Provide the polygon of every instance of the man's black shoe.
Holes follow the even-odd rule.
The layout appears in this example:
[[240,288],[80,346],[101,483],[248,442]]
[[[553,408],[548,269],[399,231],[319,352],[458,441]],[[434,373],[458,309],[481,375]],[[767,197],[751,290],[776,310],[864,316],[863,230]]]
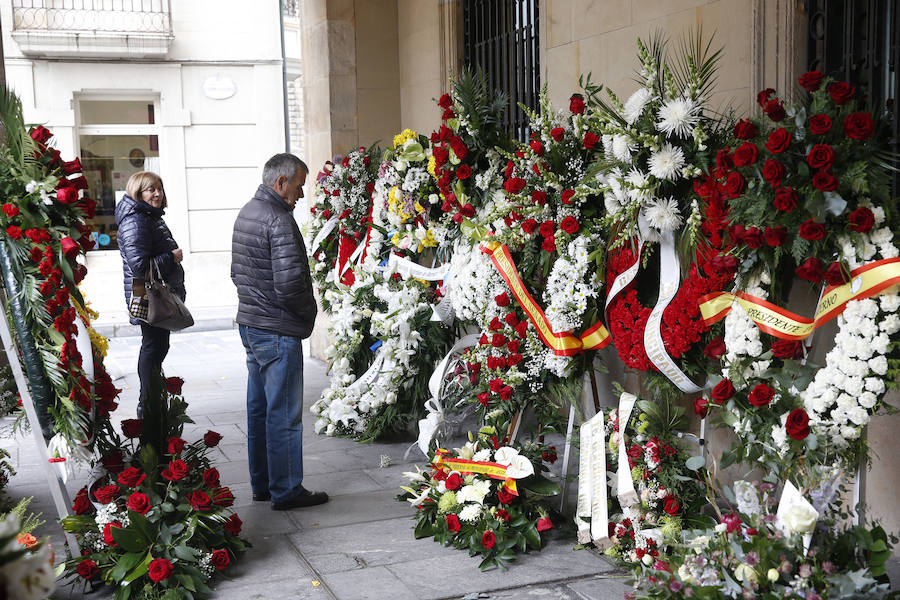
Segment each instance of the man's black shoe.
[[253,501],[271,501],[271,494],[268,492],[263,492],[261,493],[253,493],[252,497]]
[[329,498],[326,492],[314,492],[305,489],[295,497],[285,501],[272,504],[273,510],[287,510],[295,508],[313,506],[325,503]]

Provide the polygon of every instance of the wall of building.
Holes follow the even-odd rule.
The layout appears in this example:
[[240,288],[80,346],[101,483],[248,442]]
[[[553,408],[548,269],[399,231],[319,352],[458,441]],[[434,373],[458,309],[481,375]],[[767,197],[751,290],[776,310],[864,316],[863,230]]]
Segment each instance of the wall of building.
[[[236,306],[236,294],[229,278],[231,229],[238,209],[249,199],[259,182],[261,166],[269,156],[285,149],[279,4],[277,0],[260,3],[235,3],[225,12],[217,0],[198,0],[173,3],[171,19],[174,38],[166,55],[158,58],[120,57],[87,59],[76,54],[57,58],[25,57],[7,27],[12,21],[10,2],[0,5],[8,84],[22,96],[26,121],[44,124],[55,133],[58,147],[66,157],[78,152],[77,98],[83,93],[112,98],[125,93],[145,95],[158,101],[160,173],[165,182],[169,204],[165,218],[185,253],[189,307]],[[121,294],[121,262],[118,251],[96,251],[88,255],[89,274],[83,285],[87,296],[105,319],[118,320],[125,316]],[[213,99],[204,94],[203,85],[211,76],[233,81],[235,93],[227,99]],[[208,15],[216,12],[215,27]]]
[[446,76],[443,72],[440,56],[441,36],[439,20],[440,10],[438,0],[398,0],[398,18],[401,112],[402,128],[410,128],[427,136],[440,125],[440,113],[434,100],[441,96],[441,85]]

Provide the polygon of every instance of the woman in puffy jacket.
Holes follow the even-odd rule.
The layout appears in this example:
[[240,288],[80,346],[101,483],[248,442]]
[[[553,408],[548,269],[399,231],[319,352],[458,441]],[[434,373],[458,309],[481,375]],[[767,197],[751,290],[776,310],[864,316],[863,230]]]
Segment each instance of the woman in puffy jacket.
[[[159,274],[183,300],[185,299],[184,272],[181,264],[183,254],[163,219],[164,210],[167,205],[162,179],[153,172],[138,172],[131,176],[126,185],[126,194],[116,206],[115,213],[118,230],[118,244],[123,261],[124,285],[126,305],[131,301],[133,278],[144,279],[151,264],[157,268]],[[131,324],[141,324],[142,342],[138,360],[138,374],[140,382],[140,391],[137,415],[141,418],[153,373],[160,368],[169,348],[170,331],[147,324],[132,317]]]

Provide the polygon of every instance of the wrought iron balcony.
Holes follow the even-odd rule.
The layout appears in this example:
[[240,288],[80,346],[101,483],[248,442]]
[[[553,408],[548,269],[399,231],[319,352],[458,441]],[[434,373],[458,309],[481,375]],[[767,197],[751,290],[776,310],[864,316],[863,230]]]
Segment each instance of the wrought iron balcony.
[[166,54],[173,39],[170,0],[11,0],[13,16],[12,36],[25,55],[70,56],[107,56],[112,57],[157,56]]

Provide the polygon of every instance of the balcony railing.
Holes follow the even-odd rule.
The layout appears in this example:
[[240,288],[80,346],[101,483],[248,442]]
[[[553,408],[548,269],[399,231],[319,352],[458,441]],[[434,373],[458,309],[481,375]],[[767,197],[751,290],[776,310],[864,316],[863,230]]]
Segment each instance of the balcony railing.
[[173,37],[170,4],[170,0],[11,0],[13,11],[12,35],[25,54],[124,56],[165,54]]

